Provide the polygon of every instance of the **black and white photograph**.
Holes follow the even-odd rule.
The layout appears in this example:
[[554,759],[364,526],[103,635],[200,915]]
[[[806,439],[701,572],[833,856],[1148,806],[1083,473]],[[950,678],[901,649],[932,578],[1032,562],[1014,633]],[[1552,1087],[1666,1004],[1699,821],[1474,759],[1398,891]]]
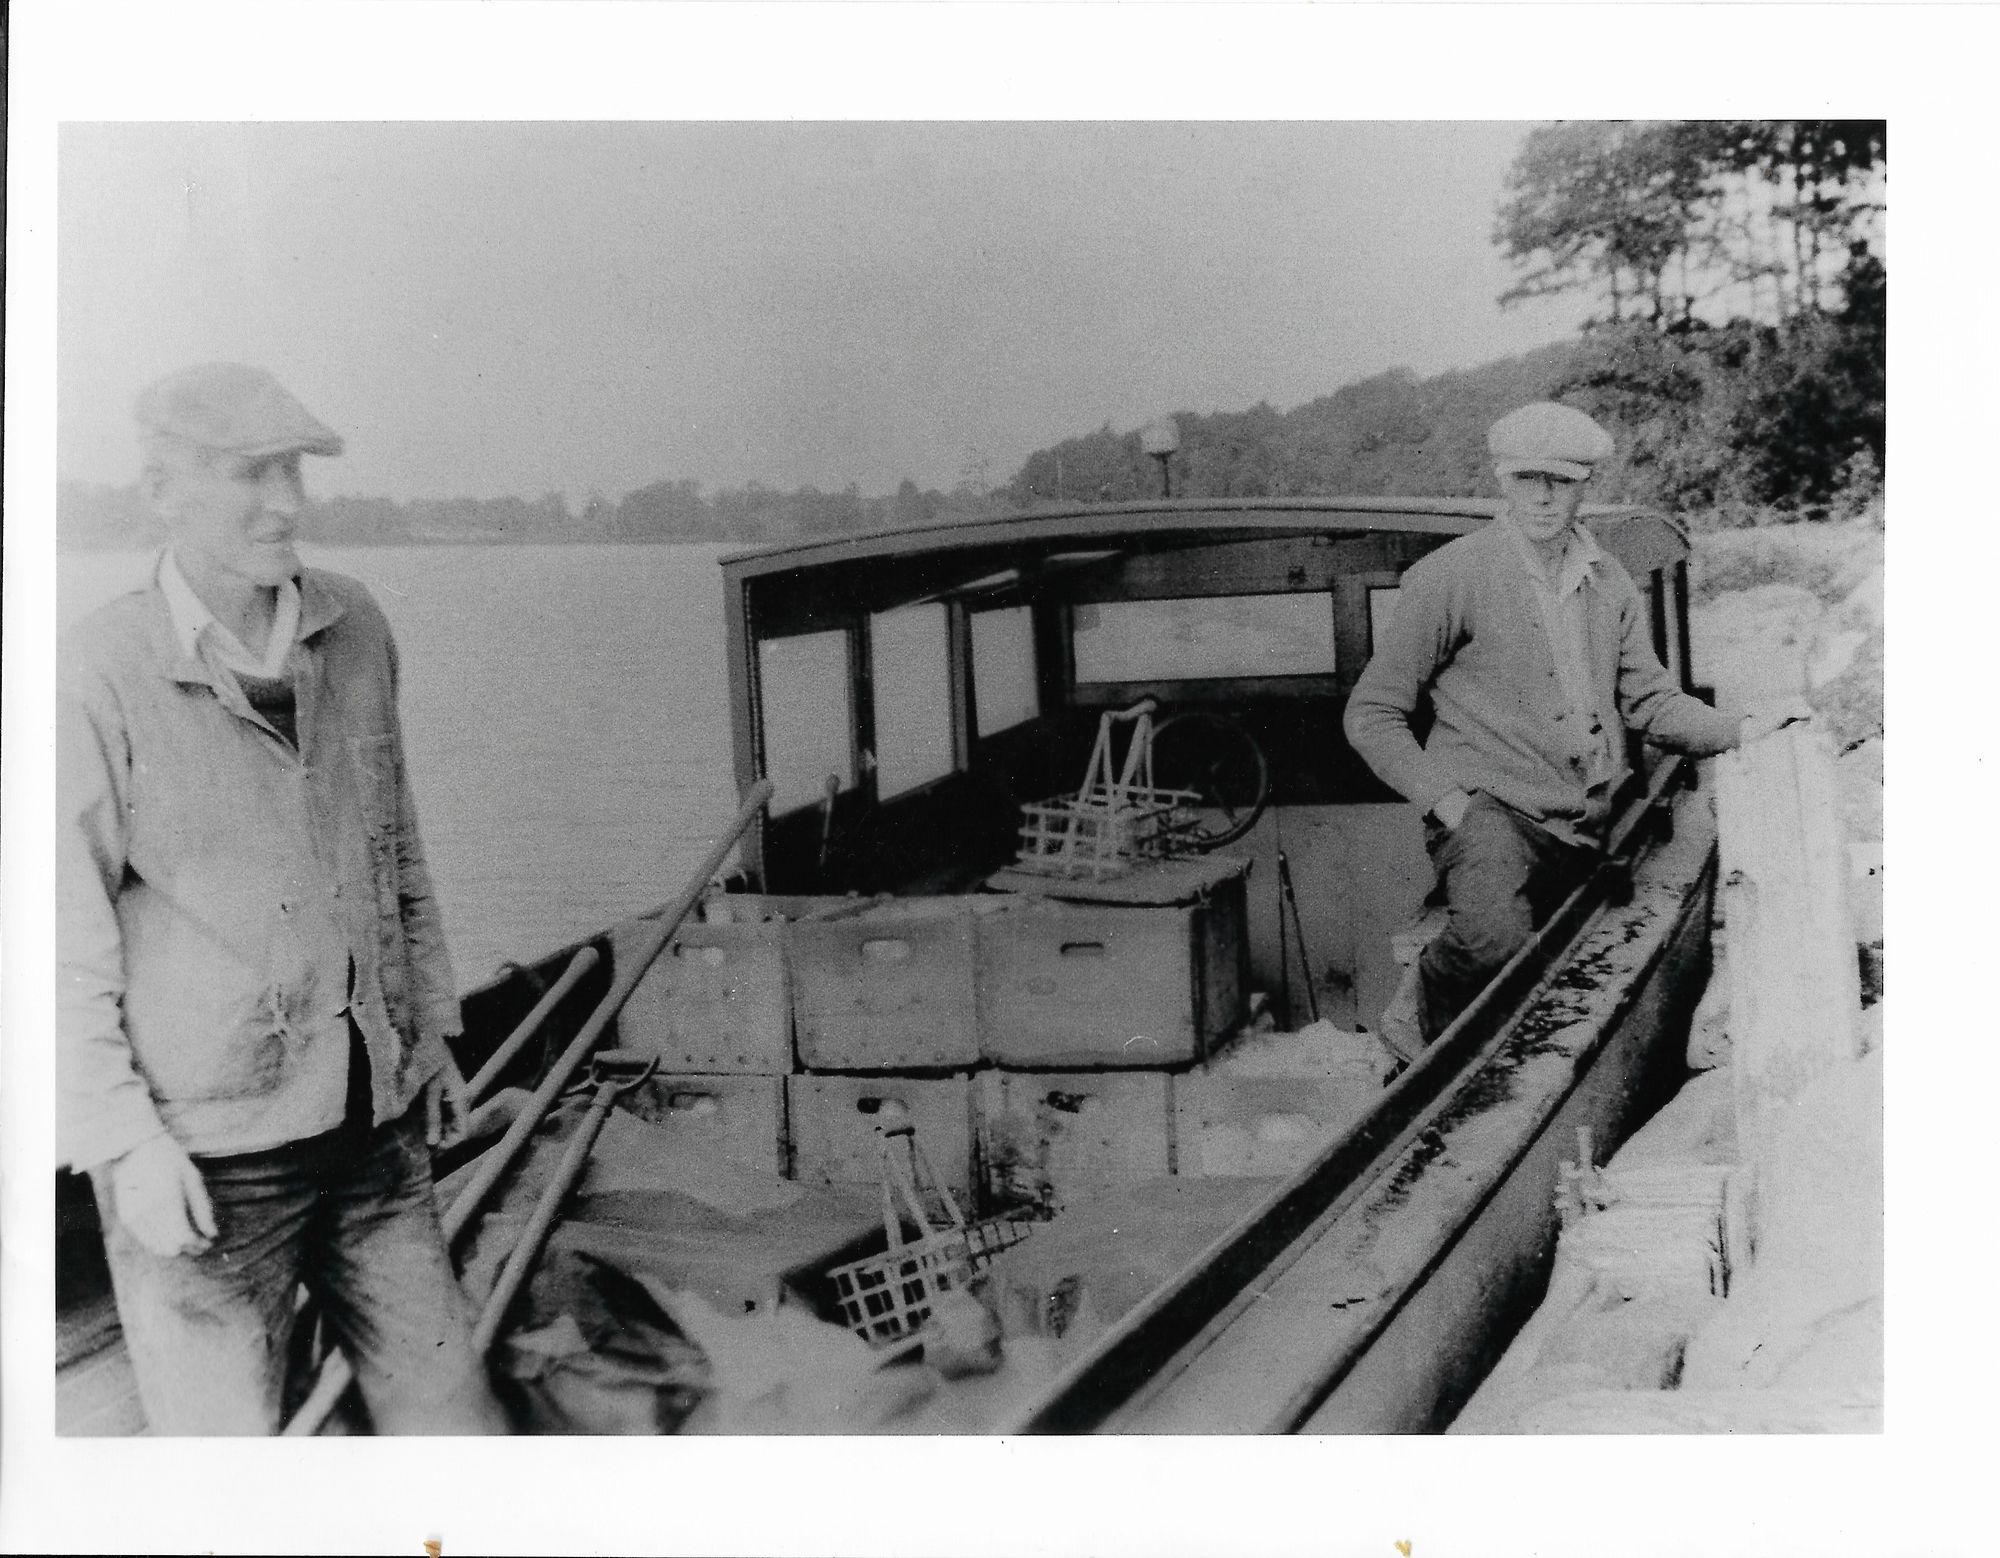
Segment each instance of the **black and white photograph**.
[[[1124,85],[1083,101],[800,96],[607,69],[606,103],[415,87],[456,16],[476,50],[494,8],[301,6],[268,41],[237,38],[242,12],[190,11],[175,43],[238,50],[237,69],[312,67],[287,104],[258,87],[151,106],[71,82],[9,147],[6,1352],[0,1531],[217,1550],[377,1550],[384,1501],[433,1508],[403,1551],[1880,1552],[1888,1507],[1863,1468],[1908,1454],[1920,1398],[1892,1364],[1921,1258],[1987,1224],[1931,1134],[1975,1104],[1988,1019],[1938,1000],[1936,919],[1980,918],[1930,884],[1982,873],[1925,849],[1922,919],[1897,916],[1899,1008],[1888,1040],[1885,929],[1890,148],[1909,87],[1799,94],[1638,91],[1582,114],[1532,91],[1320,107],[1286,70],[1280,106]],[[750,8],[690,24],[689,42],[800,33],[771,58],[796,72],[810,37],[959,7]],[[529,7],[491,23],[533,59],[533,38],[610,45],[683,25],[675,7]],[[344,108],[320,25],[413,28],[389,89]],[[1011,46],[1238,8],[996,7],[1021,23]],[[1898,418],[1904,578],[1955,570]],[[1913,744],[1898,777],[1978,833],[1973,772]],[[1948,672],[1910,705],[1911,741],[1978,730]],[[1568,8],[1437,8],[1478,28],[1582,25]],[[1684,1507],[1705,1484],[1729,1529],[1704,1537]],[[1958,1093],[1912,1146],[1913,1095]],[[1925,1216],[1884,1192],[1934,1176]],[[129,1484],[158,1512],[90,1507]]]

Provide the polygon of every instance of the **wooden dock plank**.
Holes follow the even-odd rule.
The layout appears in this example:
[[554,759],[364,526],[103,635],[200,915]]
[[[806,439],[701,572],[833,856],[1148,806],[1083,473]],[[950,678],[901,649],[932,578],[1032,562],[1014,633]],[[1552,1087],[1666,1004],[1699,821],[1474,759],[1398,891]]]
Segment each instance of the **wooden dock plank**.
[[1839,815],[1830,740],[1824,732],[1802,722],[1717,759],[1718,815],[1730,986],[1730,1023],[1739,1143],[1749,1158],[1807,1085],[1837,1062],[1858,1056],[1859,971],[1846,889],[1850,866]]

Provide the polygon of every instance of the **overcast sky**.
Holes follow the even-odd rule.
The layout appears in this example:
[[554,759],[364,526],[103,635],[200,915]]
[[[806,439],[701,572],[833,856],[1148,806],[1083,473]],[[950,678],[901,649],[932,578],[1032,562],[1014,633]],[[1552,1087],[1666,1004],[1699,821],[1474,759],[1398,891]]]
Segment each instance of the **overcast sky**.
[[999,482],[1033,449],[1108,421],[1122,430],[1164,411],[1291,407],[1382,369],[1466,367],[1568,334],[1581,304],[1496,305],[1512,274],[1490,240],[1504,175],[1527,124],[1268,123],[989,124],[283,123],[66,125],[59,158],[59,461],[62,474],[113,483],[133,478],[129,405],[143,383],[186,362],[219,357],[267,364],[349,441],[346,456],[311,469],[317,491],[416,496],[619,493],[660,477],[888,492],[902,478],[949,487],[979,449]]

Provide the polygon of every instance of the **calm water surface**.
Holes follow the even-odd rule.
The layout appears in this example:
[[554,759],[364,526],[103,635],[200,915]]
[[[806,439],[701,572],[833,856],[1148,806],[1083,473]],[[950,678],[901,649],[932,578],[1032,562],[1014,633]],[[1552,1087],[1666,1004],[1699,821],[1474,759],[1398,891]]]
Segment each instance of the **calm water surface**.
[[[375,593],[394,627],[402,657],[401,709],[422,826],[461,988],[482,982],[504,959],[527,959],[672,897],[735,812],[722,632],[721,546],[598,546],[315,549],[306,561],[360,578]],[[151,553],[66,555],[59,563],[59,619],[66,621],[148,578]]]

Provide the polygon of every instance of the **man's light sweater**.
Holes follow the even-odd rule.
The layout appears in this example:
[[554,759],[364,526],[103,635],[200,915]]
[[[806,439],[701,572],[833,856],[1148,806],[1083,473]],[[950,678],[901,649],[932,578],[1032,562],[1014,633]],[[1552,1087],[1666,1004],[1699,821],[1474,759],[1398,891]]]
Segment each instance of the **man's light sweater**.
[[[1588,744],[1574,727],[1581,716],[1561,687],[1546,628],[1522,556],[1503,518],[1437,549],[1406,571],[1392,621],[1349,698],[1344,721],[1347,739],[1380,778],[1423,811],[1454,790],[1483,791],[1574,841],[1594,840],[1606,820],[1618,774],[1602,785],[1586,785]],[[1586,574],[1583,584],[1589,666],[1599,716],[1611,731],[1613,752],[1623,755],[1626,728],[1670,750],[1709,755],[1734,746],[1739,724],[1679,690],[1652,650],[1645,607],[1626,569],[1606,553]],[[1419,745],[1410,724],[1427,693],[1435,718],[1426,744]]]

